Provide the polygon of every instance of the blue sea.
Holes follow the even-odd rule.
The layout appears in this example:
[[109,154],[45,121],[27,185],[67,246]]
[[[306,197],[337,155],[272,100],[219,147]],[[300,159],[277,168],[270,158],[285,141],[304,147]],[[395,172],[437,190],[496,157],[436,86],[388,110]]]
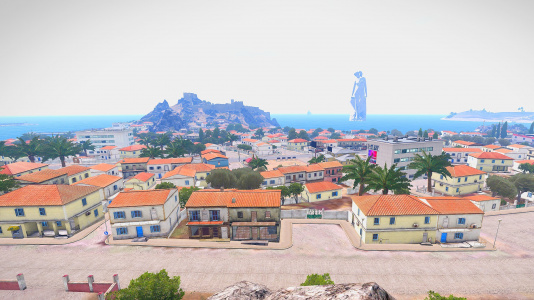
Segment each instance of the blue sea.
[[[341,130],[354,130],[375,128],[381,131],[396,129],[404,133],[410,130],[426,129],[460,131],[472,131],[484,123],[481,122],[451,121],[440,120],[445,115],[368,115],[366,122],[349,122],[349,115],[293,114],[272,114],[271,116],[276,119],[282,127],[287,126],[303,129],[310,129],[320,127],[324,129],[331,127]],[[86,129],[110,127],[113,122],[126,122],[140,119],[142,115],[110,115],[106,116],[39,116],[17,117],[0,117],[0,125],[8,123],[26,123],[30,125],[0,126],[0,140],[17,137],[27,132],[44,133],[73,131]]]

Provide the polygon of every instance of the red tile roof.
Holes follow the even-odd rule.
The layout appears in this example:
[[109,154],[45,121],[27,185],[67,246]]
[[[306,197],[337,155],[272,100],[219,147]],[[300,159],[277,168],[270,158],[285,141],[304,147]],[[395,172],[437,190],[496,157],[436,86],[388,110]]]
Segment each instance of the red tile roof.
[[227,190],[223,191],[206,189],[193,192],[186,205],[186,207],[246,207],[280,207],[281,199],[281,190]]
[[480,153],[473,153],[468,155],[479,159],[490,159],[509,160],[513,160],[513,159],[507,156],[497,152],[484,152]]
[[290,140],[287,142],[292,143],[301,143],[308,142],[307,140],[298,138],[296,139]]
[[99,149],[102,150],[112,150],[118,147],[116,146],[106,146]]
[[258,140],[254,139],[245,138],[245,139],[242,140],[244,141],[254,143],[258,142]]
[[468,146],[477,144],[473,142],[471,142],[460,140],[455,140],[457,141],[452,141],[455,143]]
[[534,160],[516,160],[518,161],[514,161],[519,164],[527,163],[533,165],[534,165]]
[[75,183],[73,184],[75,185],[82,184],[95,186],[102,187],[106,187],[122,179],[122,177],[104,174],[103,174],[92,177],[89,177]]
[[319,182],[307,183],[305,185],[306,189],[311,193],[325,192],[326,191],[340,190],[343,188],[342,187],[338,185],[328,181],[321,181],[323,182]]
[[417,197],[410,195],[370,195],[368,196],[350,196],[354,202],[363,213],[365,216],[384,216],[407,215],[432,215],[439,214],[439,212],[421,201]]
[[318,165],[325,169],[332,168],[340,167],[339,168],[343,167],[343,166],[340,162],[336,161],[331,161],[329,162],[322,162],[318,163]]
[[107,208],[133,207],[140,206],[144,206],[163,205],[171,194],[177,190],[175,189],[159,189],[157,190],[131,190],[127,192],[120,192],[112,201]]
[[96,165],[90,167],[90,169],[98,170],[99,171],[106,172],[116,167],[117,166],[109,164],[103,163]]
[[313,139],[314,140],[328,140],[328,138],[324,136],[318,136]]
[[465,196],[462,198],[478,202],[483,201],[496,200],[500,200],[500,198],[494,197],[487,195],[475,195],[471,196]]
[[179,158],[175,158],[155,159],[150,159],[147,164],[148,165],[170,164],[184,164],[191,163],[192,161],[192,157],[181,157]]
[[203,155],[209,153],[222,153],[218,150],[212,149],[208,149],[201,151],[201,155]]
[[201,163],[199,164],[186,164],[178,167],[166,173],[162,176],[162,179],[168,178],[175,175],[181,175],[191,177],[195,177],[196,173],[199,172],[209,172],[216,168],[215,167],[215,166],[208,164]]
[[364,138],[359,138],[361,139],[337,139],[338,142],[364,142],[368,140]]
[[151,178],[155,176],[155,174],[151,173],[142,172],[136,175],[132,178],[129,180],[136,179],[140,181],[146,182],[151,179]]
[[320,165],[316,163],[317,164],[311,164],[306,167],[306,172],[311,172],[324,171],[324,168],[320,166]]
[[129,146],[119,149],[119,151],[136,151],[147,148],[147,146],[143,145],[133,145]]
[[502,147],[503,146],[491,145],[486,145],[482,147],[484,147],[490,149],[497,149]]
[[82,166],[76,165],[72,165],[60,169],[58,170],[64,171],[70,176],[83,172],[91,170],[90,169],[90,168]]
[[29,185],[0,196],[0,206],[6,207],[7,206],[57,206],[66,204],[90,194],[99,190],[101,188],[90,186],[58,185]]
[[260,173],[264,179],[266,179],[282,177],[285,175],[283,173],[278,170],[271,170],[273,171],[268,171],[260,172]]
[[293,173],[304,172],[308,169],[307,168],[306,166],[287,166],[283,167],[279,167],[278,169],[281,173],[286,174]]
[[139,158],[125,158],[120,161],[119,162],[119,163],[124,164],[141,163],[149,163],[147,162],[151,159],[147,157],[141,157]]
[[477,169],[466,165],[456,165],[454,166],[450,166],[445,168],[451,173],[452,177],[460,177],[478,175],[482,175],[487,173],[485,172]]
[[14,177],[18,180],[21,180],[30,182],[39,183],[55,178],[66,175],[67,174],[65,171],[48,169],[44,169],[44,170],[28,174],[25,174],[18,177]]
[[513,152],[513,150],[504,148],[500,148],[493,151],[501,153],[505,154],[508,153]]
[[455,148],[445,147],[441,149],[445,152],[482,152],[482,149],[478,148]]
[[17,162],[9,164],[0,167],[0,174],[14,175],[28,171],[48,166],[47,164],[38,163],[24,162]]
[[510,144],[512,145],[508,145],[508,147],[517,148],[522,148],[529,147],[524,145],[518,144]]
[[202,156],[202,157],[208,161],[213,159],[218,158],[228,159],[227,157],[219,153],[208,153]]
[[484,214],[484,212],[474,204],[470,201],[466,199],[440,199],[424,198],[430,205],[430,206],[436,210],[441,214]]

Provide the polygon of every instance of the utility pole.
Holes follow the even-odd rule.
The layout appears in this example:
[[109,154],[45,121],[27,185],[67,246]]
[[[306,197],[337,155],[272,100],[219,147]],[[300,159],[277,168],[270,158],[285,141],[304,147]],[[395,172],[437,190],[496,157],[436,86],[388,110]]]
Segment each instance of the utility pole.
[[495,246],[496,242],[499,229],[501,221],[502,221],[502,219],[498,219],[498,225],[496,233],[494,242],[493,244],[493,248],[495,248]]

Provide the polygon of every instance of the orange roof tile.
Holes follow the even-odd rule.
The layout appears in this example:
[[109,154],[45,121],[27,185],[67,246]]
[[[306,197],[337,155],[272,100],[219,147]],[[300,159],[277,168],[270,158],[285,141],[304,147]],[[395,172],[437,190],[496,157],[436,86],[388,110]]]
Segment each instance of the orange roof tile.
[[501,153],[505,154],[508,153],[513,152],[513,150],[504,148],[500,148],[493,151]]
[[53,206],[64,205],[89,194],[97,191],[101,188],[90,186],[58,185],[29,185],[0,196],[0,206],[6,207],[7,206]]
[[136,179],[140,181],[146,182],[156,175],[152,173],[142,172],[141,172],[130,179],[129,181],[133,179]]
[[306,166],[295,165],[297,166],[291,166],[279,167],[278,169],[281,173],[286,174],[293,173],[304,172],[308,169],[307,168]]
[[436,210],[441,214],[484,214],[484,212],[474,204],[470,201],[466,199],[440,199],[424,198],[430,205],[430,206]]
[[215,166],[208,164],[201,163],[199,164],[186,164],[178,167],[166,173],[162,176],[162,179],[168,178],[173,176],[175,175],[179,175],[191,177],[195,177],[196,173],[199,172],[209,172],[214,169],[215,169]]
[[127,192],[120,192],[112,201],[107,208],[133,207],[140,206],[144,206],[163,205],[171,194],[177,190],[175,189],[158,189],[156,190],[131,190]]
[[482,175],[487,173],[485,172],[477,169],[466,165],[456,165],[454,166],[450,166],[445,168],[451,173],[452,177],[460,177],[478,175]]
[[148,165],[170,164],[182,164],[191,163],[192,159],[192,157],[181,157],[179,158],[175,158],[155,159],[150,159],[147,164]]
[[257,143],[256,146],[270,145],[268,143],[260,142],[261,143]]
[[325,169],[331,168],[342,167],[344,166],[339,162],[337,161],[333,161],[329,162],[321,162],[317,164],[319,165]]
[[20,180],[37,183],[39,183],[55,178],[66,175],[68,173],[67,172],[59,170],[45,169],[44,170],[28,174],[25,174],[18,177],[15,177],[15,179]]
[[339,142],[335,139],[327,139],[329,140],[325,140],[319,141],[322,143],[335,143]]
[[283,173],[278,170],[271,170],[273,171],[268,171],[260,172],[260,173],[264,179],[266,179],[282,177],[285,175]]
[[482,149],[478,148],[455,148],[445,147],[441,149],[445,152],[482,152]]
[[508,147],[517,148],[523,148],[528,147],[528,146],[517,144],[510,144],[512,145],[508,145]]
[[218,158],[228,159],[227,157],[219,153],[208,153],[202,156],[202,157],[208,161],[213,159]]
[[143,145],[133,145],[129,146],[119,149],[119,151],[136,151],[147,148],[147,146]]
[[469,142],[461,140],[457,140],[452,142],[463,145],[467,145],[468,146],[476,144],[477,143],[471,142]]
[[320,166],[320,165],[316,163],[317,164],[311,164],[306,167],[306,172],[311,172],[324,171],[324,168]]
[[328,138],[324,136],[318,136],[313,139],[314,140],[328,140]]
[[296,139],[290,140],[287,142],[292,143],[301,143],[308,142],[307,140],[298,138]]
[[527,163],[533,165],[534,165],[534,160],[516,160],[518,161],[514,161],[519,164]]
[[328,181],[321,181],[323,182],[319,182],[307,183],[305,185],[306,189],[311,193],[325,192],[326,191],[338,190],[342,189],[342,187],[338,185]]
[[90,167],[90,169],[98,170],[99,171],[106,172],[116,167],[117,166],[109,164],[103,163],[96,165]]
[[106,146],[99,149],[102,150],[112,150],[118,147],[116,146]]
[[83,184],[101,187],[106,187],[122,179],[122,177],[104,174],[103,174],[92,177],[89,177],[75,183],[74,185]]
[[407,215],[432,215],[439,214],[438,211],[427,205],[416,197],[411,195],[371,195],[367,196],[350,196],[353,201],[366,216],[384,216]]
[[278,140],[270,140],[267,142],[271,144],[276,143],[280,143],[280,141]]
[[147,157],[141,157],[139,158],[125,158],[120,161],[119,162],[119,163],[124,164],[141,163],[149,163],[147,162],[151,159]]
[[205,189],[193,192],[186,205],[186,207],[246,207],[280,207],[281,190],[223,190],[225,191]]
[[90,169],[90,168],[78,165],[72,165],[60,169],[58,170],[64,171],[70,176],[83,172],[91,170]]
[[490,149],[497,149],[502,147],[503,146],[491,145],[486,145],[482,147],[484,147]]
[[473,153],[468,155],[479,159],[492,159],[509,160],[513,160],[513,159],[507,156],[497,152],[484,152],[480,153]]
[[255,143],[256,142],[258,142],[258,140],[254,139],[247,138],[243,139],[243,141]]
[[201,155],[203,155],[209,153],[222,153],[218,150],[212,149],[208,149],[201,151]]
[[351,142],[349,141],[358,142],[364,142],[368,140],[364,138],[359,138],[361,139],[337,139],[338,142]]
[[38,163],[24,162],[16,162],[14,163],[8,164],[1,167],[0,168],[0,174],[15,175],[24,172],[48,166],[47,164]]
[[500,198],[494,197],[487,195],[475,195],[471,196],[465,196],[462,198],[478,202],[483,201],[496,200],[500,200]]

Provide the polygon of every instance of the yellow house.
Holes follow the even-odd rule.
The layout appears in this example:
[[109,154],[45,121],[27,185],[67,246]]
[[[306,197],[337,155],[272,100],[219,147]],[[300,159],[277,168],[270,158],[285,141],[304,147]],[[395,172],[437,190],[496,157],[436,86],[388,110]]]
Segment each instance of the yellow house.
[[140,156],[141,152],[141,150],[147,148],[145,145],[133,145],[131,146],[130,146],[119,149],[120,153],[120,158],[136,158]]
[[496,152],[484,152],[480,153],[473,153],[469,154],[468,161],[468,165],[479,170],[487,172],[507,172],[509,168],[513,166],[513,158],[507,156],[503,154]]
[[147,190],[153,187],[156,183],[155,178],[155,174],[151,173],[144,173],[144,172],[138,174],[129,180],[125,182],[125,187],[127,188],[131,188],[134,190]]
[[68,184],[73,184],[75,183],[91,176],[91,169],[87,167],[76,165],[72,165],[59,169],[59,171],[64,171],[67,173],[68,177]]
[[14,177],[20,185],[20,186],[24,186],[34,184],[68,184],[68,180],[67,173],[63,171],[50,169],[44,169],[44,170],[26,174],[16,177]]
[[435,173],[432,174],[432,179],[434,182],[434,190],[447,195],[463,195],[481,191],[486,180],[486,172],[474,168],[466,165],[456,165],[454,166],[446,167],[452,177],[448,177]]
[[17,238],[52,236],[70,236],[77,232],[104,218],[101,202],[104,198],[101,188],[88,186],[54,185],[30,185],[0,196],[0,237]]
[[299,138],[297,139],[289,140],[287,144],[287,148],[288,150],[297,151],[303,151],[304,149],[304,148],[308,146],[308,141],[304,139],[299,139]]
[[305,199],[309,202],[321,201],[325,200],[338,199],[342,198],[342,187],[338,185],[328,181],[322,181],[318,182],[313,182],[304,184],[304,190],[301,195]]
[[47,164],[38,163],[24,162],[17,162],[9,164],[2,166],[0,166],[0,174],[4,174],[9,175],[16,177],[31,173],[40,171],[48,168]]
[[370,244],[378,244],[382,243],[395,244],[406,244],[428,242],[432,243],[435,242],[439,212],[428,205],[416,197],[411,195],[372,195],[368,196],[350,196],[352,199],[353,226],[360,235],[363,243]]

